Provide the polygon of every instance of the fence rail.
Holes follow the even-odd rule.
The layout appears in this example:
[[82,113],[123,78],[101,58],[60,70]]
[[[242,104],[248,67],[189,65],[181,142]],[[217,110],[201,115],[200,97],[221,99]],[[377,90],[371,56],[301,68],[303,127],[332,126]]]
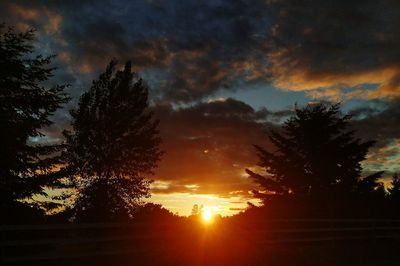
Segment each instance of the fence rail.
[[[132,224],[110,223],[101,223],[97,224],[66,224],[44,225],[6,225],[0,226],[0,235],[1,263],[13,263],[65,259],[78,259],[84,257],[106,256],[132,253],[129,243],[133,245],[138,241],[160,239],[160,235],[165,240],[179,236],[179,232],[172,233],[161,226],[156,230],[147,231],[142,229],[147,224],[139,223]],[[381,239],[400,239],[400,220],[389,219],[287,219],[269,220],[268,223],[278,225],[255,230],[251,232],[260,236],[260,244],[299,243],[326,242],[359,240],[370,239],[374,240]],[[237,230],[240,234],[241,227]],[[141,252],[136,247],[136,252]]]

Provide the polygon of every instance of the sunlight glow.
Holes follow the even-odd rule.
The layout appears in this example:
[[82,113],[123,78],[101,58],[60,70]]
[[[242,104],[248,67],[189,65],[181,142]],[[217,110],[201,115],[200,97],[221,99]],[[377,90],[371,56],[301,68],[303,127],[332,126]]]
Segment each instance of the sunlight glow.
[[209,223],[211,222],[213,218],[213,214],[211,210],[207,209],[203,211],[202,214],[202,218],[205,223]]
[[[242,197],[246,193],[233,194],[228,197],[222,197],[217,194],[206,194],[174,192],[170,193],[161,193],[158,191],[153,191],[151,198],[145,200],[145,201],[163,205],[166,208],[172,212],[182,216],[190,216],[192,208],[194,204],[206,206],[203,209],[210,209],[214,216],[214,221],[217,214],[223,216],[231,216],[238,213],[247,207],[247,201],[257,206],[261,205],[261,201],[257,199],[249,197]],[[193,191],[198,190],[196,186],[198,184],[189,184],[190,187],[184,187]],[[201,221],[203,222],[202,215],[200,214]]]

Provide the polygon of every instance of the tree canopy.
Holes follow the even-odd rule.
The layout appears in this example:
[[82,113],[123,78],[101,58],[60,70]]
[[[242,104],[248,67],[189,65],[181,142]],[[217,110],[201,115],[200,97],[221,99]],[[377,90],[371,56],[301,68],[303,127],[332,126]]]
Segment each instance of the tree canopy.
[[[249,170],[246,171],[254,180],[260,184],[266,194],[333,194],[341,195],[368,189],[377,185],[376,181],[382,173],[376,173],[363,180],[360,178],[361,170],[361,162],[365,159],[369,148],[373,145],[374,141],[362,141],[355,136],[355,131],[351,129],[350,121],[351,117],[340,113],[340,104],[328,105],[319,103],[317,104],[310,104],[303,108],[295,108],[295,115],[286,121],[283,125],[281,131],[271,131],[269,139],[277,150],[269,151],[255,144],[259,159],[259,164],[266,172],[265,176]],[[261,197],[267,195],[260,193]]]
[[[4,24],[0,24],[0,137],[1,141],[0,164],[0,192],[1,202],[8,208],[19,205],[21,200],[29,199],[38,194],[47,195],[43,187],[54,185],[58,182],[51,174],[59,160],[60,144],[47,144],[39,138],[44,136],[42,131],[44,127],[50,126],[52,122],[50,117],[68,98],[64,92],[66,85],[47,86],[43,84],[51,78],[54,68],[50,67],[53,56],[44,57],[40,55],[33,56],[34,50],[34,30],[29,30],[25,32],[17,32],[12,28],[7,28]],[[29,205],[35,205],[34,201]]]
[[65,162],[78,194],[75,204],[76,218],[83,220],[114,220],[131,215],[141,198],[149,196],[149,181],[143,177],[147,174],[151,174],[162,154],[159,148],[160,140],[158,126],[158,120],[153,119],[153,113],[148,110],[148,88],[142,79],[132,72],[130,62],[126,62],[124,69],[116,71],[117,62],[113,61],[107,66],[107,70],[96,79],[89,90],[81,96],[77,110],[71,111],[73,132],[65,132],[67,149],[64,154]]
[[400,178],[398,174],[396,173],[394,173],[392,177],[391,184],[391,186],[388,190],[390,194],[390,196],[396,200],[396,201],[400,202]]

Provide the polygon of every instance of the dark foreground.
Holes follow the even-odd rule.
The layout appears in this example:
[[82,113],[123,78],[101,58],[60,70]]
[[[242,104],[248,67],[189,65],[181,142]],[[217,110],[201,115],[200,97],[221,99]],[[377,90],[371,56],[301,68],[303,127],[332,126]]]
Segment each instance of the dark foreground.
[[179,222],[173,226],[161,223],[145,224],[44,225],[36,226],[10,226],[3,230],[2,253],[3,265],[164,265],[400,265],[400,253],[399,222],[395,220],[276,220],[260,227],[256,223],[244,225],[219,221],[206,225],[196,220]]

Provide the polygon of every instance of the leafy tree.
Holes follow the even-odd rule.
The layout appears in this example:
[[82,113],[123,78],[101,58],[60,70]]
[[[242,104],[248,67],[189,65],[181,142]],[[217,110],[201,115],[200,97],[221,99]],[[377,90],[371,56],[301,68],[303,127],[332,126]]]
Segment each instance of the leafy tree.
[[192,208],[191,215],[192,216],[198,216],[202,213],[203,209],[203,205],[194,204]]
[[173,222],[179,219],[179,216],[174,214],[159,204],[150,203],[146,203],[145,205],[139,207],[135,214],[135,221],[140,220],[148,224],[152,222],[157,223],[163,222],[164,223],[167,221]]
[[[0,24],[0,129],[1,148],[0,157],[0,199],[3,208],[9,208],[9,214],[15,211],[14,207],[22,205],[21,200],[30,199],[36,194],[46,195],[44,188],[45,185],[51,186],[56,184],[57,180],[53,178],[51,174],[59,160],[56,152],[60,151],[60,145],[48,145],[41,141],[34,142],[43,136],[42,129],[53,124],[49,118],[68,98],[63,91],[66,85],[56,85],[52,87],[43,84],[51,78],[54,68],[49,66],[53,56],[45,57],[40,55],[32,56],[34,52],[33,42],[34,38],[34,30],[17,33],[12,27],[7,28],[4,24]],[[28,204],[37,206],[38,202],[32,202]]]
[[397,173],[394,173],[392,177],[391,186],[388,190],[390,194],[391,197],[397,200],[400,200],[400,178]]
[[89,91],[81,96],[77,110],[71,112],[73,119],[73,132],[65,132],[67,149],[64,154],[66,164],[68,164],[67,171],[72,178],[75,187],[78,191],[78,196],[75,202],[76,219],[81,220],[115,220],[129,217],[141,201],[141,197],[149,197],[149,181],[144,179],[143,175],[152,173],[162,153],[159,149],[160,140],[157,120],[153,119],[153,113],[148,110],[148,88],[142,79],[132,72],[130,62],[126,63],[123,70],[116,71],[116,62],[112,61],[108,66],[105,72],[94,81]]
[[295,115],[284,123],[280,132],[272,131],[268,138],[275,145],[276,151],[268,151],[259,146],[255,145],[259,158],[259,166],[265,169],[266,177],[246,169],[250,177],[260,184],[267,193],[259,193],[258,196],[265,196],[272,193],[281,195],[293,193],[299,195],[322,194],[326,195],[330,193],[339,194],[356,192],[362,186],[365,190],[368,183],[373,186],[381,173],[375,174],[367,178],[368,182],[360,182],[361,167],[360,162],[365,159],[368,149],[375,143],[371,141],[363,142],[355,137],[355,132],[350,129],[350,115],[341,116],[339,104],[329,106],[320,103],[308,105],[304,108],[296,108]]

